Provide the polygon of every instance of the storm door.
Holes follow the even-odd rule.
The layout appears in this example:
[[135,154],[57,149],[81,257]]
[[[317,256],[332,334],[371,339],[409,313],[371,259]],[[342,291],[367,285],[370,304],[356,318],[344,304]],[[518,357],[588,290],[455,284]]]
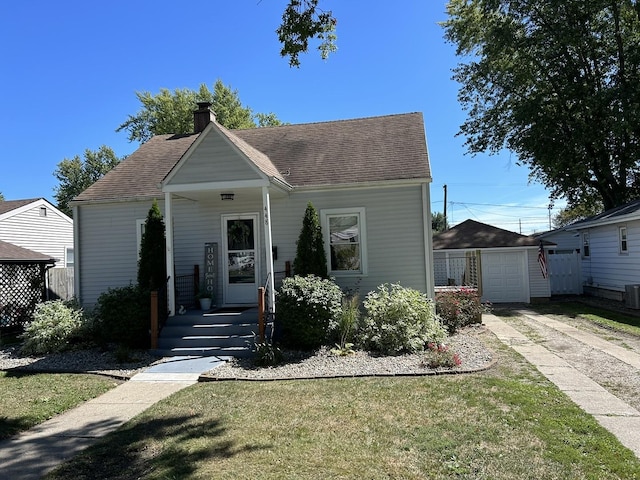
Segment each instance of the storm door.
[[256,229],[258,222],[258,214],[247,214],[243,215],[222,215],[223,242],[224,254],[223,259],[225,300],[225,304],[253,304],[257,302],[258,274],[258,233]]

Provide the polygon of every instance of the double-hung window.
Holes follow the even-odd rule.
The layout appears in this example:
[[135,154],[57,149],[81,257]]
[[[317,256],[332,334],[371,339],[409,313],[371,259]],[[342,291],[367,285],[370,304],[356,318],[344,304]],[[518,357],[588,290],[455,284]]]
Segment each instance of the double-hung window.
[[628,253],[627,231],[627,227],[626,226],[623,226],[619,227],[619,249],[620,253],[624,253],[624,254]]
[[582,235],[582,257],[590,257],[590,245],[589,232],[584,232]]
[[347,208],[343,209],[335,209],[321,210],[321,220],[325,243],[329,273],[336,276],[355,275],[363,275],[367,274],[366,221],[364,208]]

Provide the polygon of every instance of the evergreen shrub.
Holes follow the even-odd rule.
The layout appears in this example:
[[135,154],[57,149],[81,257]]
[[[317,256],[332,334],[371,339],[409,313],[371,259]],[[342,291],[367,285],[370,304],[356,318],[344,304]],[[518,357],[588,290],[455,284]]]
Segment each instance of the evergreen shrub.
[[342,292],[339,286],[329,279],[323,279],[313,275],[285,278],[276,296],[275,338],[285,347],[303,350],[312,350],[325,344],[338,327],[338,320],[341,312]]

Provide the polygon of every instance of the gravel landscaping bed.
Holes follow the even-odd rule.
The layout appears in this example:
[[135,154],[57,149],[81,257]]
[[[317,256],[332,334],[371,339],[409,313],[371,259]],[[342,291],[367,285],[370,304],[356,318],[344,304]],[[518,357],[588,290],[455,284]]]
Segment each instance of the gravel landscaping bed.
[[365,376],[419,375],[451,373],[462,373],[482,370],[492,366],[494,356],[479,337],[486,332],[485,327],[478,326],[467,328],[449,338],[447,344],[450,350],[458,354],[462,362],[460,366],[452,368],[430,368],[424,364],[424,354],[409,354],[397,356],[376,356],[364,351],[356,351],[353,355],[339,356],[331,354],[330,349],[324,348],[312,354],[297,352],[285,352],[285,361],[278,366],[257,368],[253,365],[250,359],[235,359],[201,376],[202,380],[265,380],[323,378]]
[[[326,349],[310,354],[286,352],[287,358],[285,363],[276,367],[255,368],[250,359],[234,359],[215,369],[202,375],[202,380],[227,379],[280,379],[379,375],[408,375],[445,373],[449,372],[460,373],[485,369],[492,365],[493,353],[485,346],[480,337],[486,330],[483,326],[468,327],[448,340],[448,344],[451,351],[458,353],[462,361],[460,367],[431,369],[423,364],[424,354],[393,356],[375,356],[360,351],[348,356],[335,356]],[[166,360],[155,357],[145,352],[132,352],[134,360],[128,363],[118,363],[113,352],[95,349],[61,353],[38,357],[26,357],[20,355],[17,346],[0,348],[0,371],[17,369],[26,371],[95,373],[122,378],[128,378],[152,365]]]

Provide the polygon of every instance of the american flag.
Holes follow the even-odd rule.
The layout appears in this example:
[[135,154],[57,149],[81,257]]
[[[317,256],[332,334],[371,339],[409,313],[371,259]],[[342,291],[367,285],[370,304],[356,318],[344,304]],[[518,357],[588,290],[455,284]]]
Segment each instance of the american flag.
[[548,276],[547,266],[546,259],[544,249],[542,242],[541,241],[539,246],[538,253],[538,262],[540,266],[542,275],[545,280]]

